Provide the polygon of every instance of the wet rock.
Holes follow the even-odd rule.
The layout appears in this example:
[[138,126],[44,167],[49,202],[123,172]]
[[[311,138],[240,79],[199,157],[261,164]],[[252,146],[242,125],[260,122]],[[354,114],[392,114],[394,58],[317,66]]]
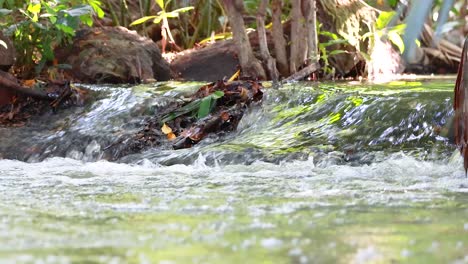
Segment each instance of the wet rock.
[[2,32],[0,30],[0,70],[7,71],[9,70],[11,66],[15,63],[15,50],[12,42],[8,37],[4,36]]
[[71,65],[72,69],[67,70],[70,75],[81,82],[92,83],[136,83],[148,80],[155,79],[159,81],[163,81],[171,79],[169,65],[162,57],[158,47],[151,39],[139,35],[135,32],[122,27],[102,27],[100,28],[89,28],[81,30],[77,33],[76,37],[72,46],[57,51],[57,56],[59,63]]

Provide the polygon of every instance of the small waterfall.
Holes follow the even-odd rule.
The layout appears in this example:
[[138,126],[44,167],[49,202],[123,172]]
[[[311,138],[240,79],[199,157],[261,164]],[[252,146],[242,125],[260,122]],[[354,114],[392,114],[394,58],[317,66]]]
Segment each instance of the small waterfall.
[[[453,114],[452,107],[453,83],[448,81],[428,82],[396,82],[385,85],[354,85],[335,83],[322,84],[306,83],[289,84],[277,89],[267,89],[262,106],[252,108],[243,118],[236,132],[220,137],[214,135],[207,138],[193,148],[175,151],[166,146],[144,152],[121,157],[119,161],[134,163],[146,159],[158,164],[192,163],[202,154],[206,159],[207,164],[221,163],[228,164],[249,164],[256,161],[264,161],[277,163],[290,160],[306,160],[310,158],[321,164],[353,163],[358,164],[369,163],[383,159],[389,154],[401,151],[420,159],[444,159],[450,156],[454,149],[445,130]],[[23,160],[33,162],[56,156],[88,161],[94,161],[102,159],[112,160],[116,155],[107,151],[110,146],[122,144],[142,127],[146,119],[172,102],[187,96],[202,84],[193,83],[159,83],[151,86],[146,85],[131,87],[100,86],[87,86],[96,92],[96,99],[87,105],[36,118],[25,128],[1,128],[0,133],[4,139],[0,144],[0,154],[2,158]]]

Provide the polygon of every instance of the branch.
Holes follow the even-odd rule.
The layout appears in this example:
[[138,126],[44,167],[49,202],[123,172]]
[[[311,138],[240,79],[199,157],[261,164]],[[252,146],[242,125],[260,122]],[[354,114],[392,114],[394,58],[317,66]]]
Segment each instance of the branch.
[[26,96],[32,97],[36,99],[43,100],[53,101],[55,98],[51,96],[47,93],[46,92],[28,88],[22,86],[17,83],[13,80],[12,80],[14,77],[8,73],[3,71],[0,71],[0,89],[6,89],[20,94]]
[[320,69],[320,65],[318,63],[314,62],[309,65],[298,71],[282,81],[285,82],[298,81],[308,76],[319,69]]

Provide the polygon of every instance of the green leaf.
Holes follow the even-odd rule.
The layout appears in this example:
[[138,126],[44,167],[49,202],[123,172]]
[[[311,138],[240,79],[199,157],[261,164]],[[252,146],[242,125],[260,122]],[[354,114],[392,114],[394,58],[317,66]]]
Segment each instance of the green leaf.
[[[49,4],[48,2],[42,2],[44,9],[45,7],[46,12],[45,14],[53,15],[56,16],[57,14],[57,8],[52,8]],[[41,16],[42,18],[42,15]]]
[[189,104],[188,104],[180,108],[169,114],[164,116],[161,122],[164,123],[165,123],[176,118],[180,116],[191,112],[198,108],[201,102],[201,99],[190,102]]
[[388,37],[391,42],[398,47],[399,50],[402,55],[405,49],[405,46],[403,40],[400,35],[396,32],[395,31],[391,31],[389,32],[388,33]]
[[199,44],[203,44],[211,41],[212,39],[217,40],[230,38],[232,37],[232,33],[231,32],[228,32],[224,33],[219,33],[213,36],[214,37],[209,37],[204,39],[199,42]]
[[164,14],[163,16],[167,18],[175,18],[179,17],[179,13],[174,12],[170,12],[168,13],[162,13]]
[[401,24],[397,25],[391,28],[391,31],[394,31],[401,35],[402,34],[403,34],[407,26],[406,24]]
[[151,19],[153,19],[159,16],[146,16],[144,17],[143,17],[134,21],[129,25],[132,26],[136,25],[141,24]]
[[38,14],[40,12],[41,8],[41,4],[39,3],[37,4],[29,4],[27,10],[28,11],[34,14]]
[[57,24],[56,26],[58,29],[66,34],[73,36],[75,35],[75,29],[71,27],[64,24]]
[[162,13],[161,15],[156,16],[156,17],[153,21],[154,24],[156,24],[160,23],[163,18],[164,18],[165,14],[166,13]]
[[194,9],[194,7],[192,6],[188,6],[190,7],[185,7],[176,9],[168,13],[180,13],[187,12]]
[[390,22],[397,13],[395,11],[391,11],[389,12],[381,12],[375,23],[376,29],[381,30],[385,28]]
[[156,2],[162,10],[165,10],[164,1],[165,0],[155,0]]
[[224,92],[222,91],[215,91],[214,93],[210,95],[213,99],[218,99],[224,96]]
[[211,109],[211,105],[212,103],[213,97],[209,96],[205,97],[201,100],[200,106],[198,110],[197,117],[199,119],[206,117],[210,113]]
[[338,35],[334,33],[327,31],[320,31],[319,35],[320,33],[320,35],[330,37],[330,38],[335,40],[340,38],[338,36]]
[[96,13],[98,17],[99,18],[103,18],[105,14],[101,7],[101,2],[98,0],[89,0],[88,4],[91,6]]
[[82,16],[81,15],[80,20],[88,26],[91,27],[93,24],[93,18],[92,20],[91,16],[87,15],[86,16]]
[[330,52],[329,55],[329,56],[345,53],[347,53],[347,51],[343,50],[334,50]]
[[335,40],[331,40],[325,43],[320,43],[322,44],[326,47],[337,44],[347,44],[348,42],[347,40],[343,39],[337,39]]

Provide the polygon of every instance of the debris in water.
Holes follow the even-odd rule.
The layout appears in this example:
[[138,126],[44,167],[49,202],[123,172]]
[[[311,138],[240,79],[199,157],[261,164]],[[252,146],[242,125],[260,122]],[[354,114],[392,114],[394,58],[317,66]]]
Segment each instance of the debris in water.
[[145,127],[129,140],[126,140],[119,146],[115,144],[112,156],[118,158],[133,153],[137,153],[152,147],[157,147],[163,149],[169,144],[171,148],[176,149],[189,148],[196,144],[205,138],[210,135],[221,135],[234,131],[245,112],[248,107],[255,103],[259,103],[263,97],[262,86],[259,82],[253,81],[227,81],[222,80],[202,86],[191,98],[189,102],[181,102],[170,105],[163,111],[158,113],[145,123]]

